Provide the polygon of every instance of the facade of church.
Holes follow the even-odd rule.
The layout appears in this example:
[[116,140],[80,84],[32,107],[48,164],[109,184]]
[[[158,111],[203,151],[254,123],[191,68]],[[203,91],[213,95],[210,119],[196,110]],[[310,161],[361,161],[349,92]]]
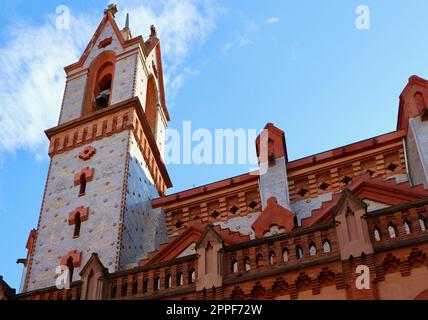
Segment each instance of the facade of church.
[[[0,299],[35,300],[160,299],[332,299],[428,299],[428,81],[413,75],[400,96],[397,131],[293,161],[288,160],[284,132],[270,123],[265,126],[266,139],[260,137],[254,142],[261,165],[266,163],[266,169],[169,195],[165,193],[172,185],[163,158],[169,115],[165,100],[160,42],[152,26],[150,38],[132,37],[128,25],[120,31],[114,19],[117,8],[112,5],[107,9],[99,26],[79,61],[65,68],[67,79],[58,126],[45,131],[50,142],[49,155],[51,159],[37,228],[31,231],[27,244],[28,256],[17,261],[25,266],[20,290],[12,289],[0,276]],[[58,289],[56,283],[58,266],[67,267],[71,278],[70,288]]]

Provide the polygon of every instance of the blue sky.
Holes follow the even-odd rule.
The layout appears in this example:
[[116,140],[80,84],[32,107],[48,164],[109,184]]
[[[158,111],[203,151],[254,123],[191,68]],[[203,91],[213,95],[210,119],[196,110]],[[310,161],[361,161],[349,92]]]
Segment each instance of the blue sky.
[[[150,23],[157,23],[164,53],[168,103],[172,120],[169,127],[180,129],[184,120],[191,120],[194,128],[260,129],[269,121],[286,131],[288,154],[291,160],[392,131],[396,126],[399,94],[413,73],[428,78],[428,21],[426,17],[428,3],[423,0],[400,0],[334,1],[263,1],[255,0],[213,1],[180,0],[174,1],[125,1],[117,1],[123,9],[116,19],[123,24],[125,12],[131,12],[131,25],[134,35],[141,33],[146,37]],[[14,288],[19,286],[22,267],[15,264],[16,259],[26,256],[25,245],[30,228],[36,228],[49,161],[46,155],[47,143],[43,130],[56,124],[64,85],[64,73],[62,67],[76,60],[94,31],[108,2],[104,1],[13,1],[5,0],[0,15],[0,112],[0,247],[0,273]],[[173,192],[247,172],[249,166],[229,165],[171,165],[168,169],[174,185]],[[71,9],[72,25],[68,31],[54,31],[55,8],[63,3]],[[362,3],[370,8],[370,30],[355,29],[356,7]]]

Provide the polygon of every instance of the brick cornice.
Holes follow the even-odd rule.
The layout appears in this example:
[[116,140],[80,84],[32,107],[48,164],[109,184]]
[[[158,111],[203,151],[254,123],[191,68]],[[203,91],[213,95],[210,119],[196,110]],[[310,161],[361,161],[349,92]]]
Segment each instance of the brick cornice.
[[[56,286],[51,286],[49,287],[43,288],[25,292],[21,293],[16,296],[18,300],[19,299],[23,300],[26,298],[51,292],[56,291],[58,290]],[[80,280],[76,281],[73,281],[70,285],[70,289],[78,287],[81,287],[83,284],[84,283]]]
[[114,104],[110,106],[94,112],[85,116],[80,117],[80,118],[69,121],[49,129],[45,130],[46,136],[51,140],[55,136],[70,129],[78,127],[91,121],[99,119],[109,114],[124,110],[133,107],[133,102],[137,103],[136,102],[137,98],[133,98]]
[[402,143],[402,139],[406,136],[406,132],[403,130],[398,130],[382,135],[347,145],[299,159],[291,161],[287,164],[287,170],[290,175],[295,171],[303,169],[310,169],[316,165],[327,164],[337,159],[341,159],[353,155],[357,155],[365,151],[371,150],[375,150],[382,146],[386,146],[395,143],[395,142]]
[[174,289],[160,293],[156,293],[149,296],[140,297],[136,297],[135,300],[158,300],[162,298],[168,298],[166,297],[181,295],[196,292],[196,286],[197,285],[193,284],[188,287],[189,288],[178,289]]
[[[44,131],[50,141],[49,152],[50,158],[55,155],[113,134],[126,130],[132,130],[140,149],[143,154],[153,178],[160,192],[164,193],[166,189],[172,187],[172,183],[164,163],[162,159],[154,137],[144,112],[144,110],[138,97],[135,97],[97,111],[91,114]],[[155,177],[159,177],[161,181],[156,181]],[[151,159],[155,160],[151,166]]]
[[187,256],[178,258],[163,262],[157,263],[152,264],[141,267],[135,267],[135,268],[117,272],[109,274],[108,278],[111,279],[119,278],[128,275],[132,275],[137,274],[141,272],[146,272],[152,270],[154,270],[165,267],[173,266],[180,263],[196,261],[198,257],[198,255],[196,254],[192,254]]
[[[175,204],[190,199],[195,199],[198,197],[207,197],[200,201],[209,201],[209,196],[207,195],[217,192],[227,190],[234,187],[248,183],[257,183],[259,176],[257,172],[252,172],[230,178],[201,186],[176,193],[158,198],[152,200],[152,206],[155,208],[168,206],[173,204],[175,209]],[[217,200],[218,196],[216,195],[212,197]]]

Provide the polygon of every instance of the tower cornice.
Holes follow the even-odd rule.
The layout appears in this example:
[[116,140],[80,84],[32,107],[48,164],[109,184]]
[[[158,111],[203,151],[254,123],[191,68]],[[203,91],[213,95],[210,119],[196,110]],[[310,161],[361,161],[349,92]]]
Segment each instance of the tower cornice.
[[166,189],[172,187],[172,183],[164,163],[142,106],[138,97],[129,99],[97,111],[93,113],[46,130],[45,133],[50,140],[49,155],[51,157],[69,150],[124,130],[132,130],[140,149],[145,157],[153,179],[161,194],[165,193]]

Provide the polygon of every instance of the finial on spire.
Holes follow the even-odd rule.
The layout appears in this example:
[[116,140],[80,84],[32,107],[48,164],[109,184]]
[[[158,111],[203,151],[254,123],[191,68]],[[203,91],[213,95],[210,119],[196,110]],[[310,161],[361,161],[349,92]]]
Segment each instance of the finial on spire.
[[125,29],[129,29],[129,13],[127,13],[126,16]]
[[153,25],[152,24],[150,28],[151,32],[150,37],[157,37],[157,34],[156,27]]
[[107,9],[104,10],[105,15],[106,14],[110,12],[114,19],[116,13],[118,12],[118,7],[115,3],[111,3],[113,4],[108,5]]

